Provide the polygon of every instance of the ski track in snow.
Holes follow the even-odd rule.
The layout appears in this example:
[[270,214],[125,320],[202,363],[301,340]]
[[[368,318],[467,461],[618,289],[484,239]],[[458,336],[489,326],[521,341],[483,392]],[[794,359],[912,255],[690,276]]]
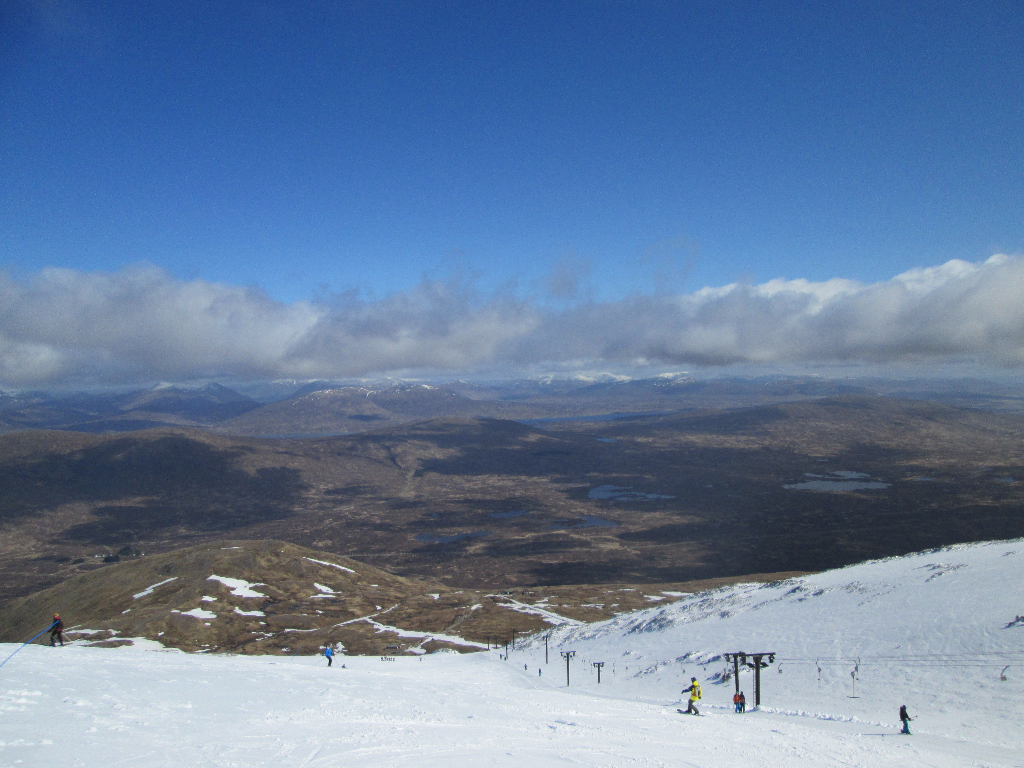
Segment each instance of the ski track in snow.
[[[342,657],[330,670],[322,658],[184,654],[148,641],[121,648],[29,646],[0,671],[0,768],[59,765],[63,768],[91,768],[97,765],[349,768],[589,767],[810,768],[1007,768],[1024,766],[1024,733],[1018,710],[1024,691],[1024,628],[1011,625],[1021,610],[1018,583],[1024,560],[1022,541],[967,546],[874,562],[774,584],[731,586],[591,625],[564,625],[551,631],[550,663],[544,664],[544,645],[535,638],[502,662],[496,652],[463,655],[441,653],[383,663],[377,657]],[[732,682],[719,683],[723,651],[777,651],[776,663],[762,671],[762,709],[742,715],[731,713]],[[702,681],[704,717],[680,716],[681,688],[692,675]],[[905,702],[914,718],[911,737],[898,735],[897,708]],[[561,650],[574,650],[567,689]],[[752,673],[739,677],[752,706]],[[1010,656],[1017,659],[1000,682],[999,670]],[[605,661],[599,686],[593,662]],[[856,682],[849,677],[857,658],[861,661]],[[380,631],[397,629],[369,619]]]

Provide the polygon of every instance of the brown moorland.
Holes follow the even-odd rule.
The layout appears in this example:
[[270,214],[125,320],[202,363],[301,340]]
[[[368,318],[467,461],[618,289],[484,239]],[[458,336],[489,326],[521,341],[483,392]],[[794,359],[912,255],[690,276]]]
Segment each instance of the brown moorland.
[[849,396],[736,410],[533,425],[498,419],[444,418],[333,438],[271,439],[230,437],[189,429],[164,429],[109,435],[31,430],[0,436],[0,598],[23,596],[92,569],[226,538],[280,540],[355,559],[404,577],[426,579],[455,588],[496,589],[544,585],[671,583],[758,573],[814,571],[951,543],[1024,536],[1023,417],[882,397]]

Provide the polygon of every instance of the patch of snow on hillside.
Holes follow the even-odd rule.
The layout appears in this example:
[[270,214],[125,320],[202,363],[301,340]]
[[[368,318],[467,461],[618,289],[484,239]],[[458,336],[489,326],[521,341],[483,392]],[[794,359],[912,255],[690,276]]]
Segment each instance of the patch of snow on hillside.
[[355,574],[357,572],[352,569],[333,563],[325,561],[315,559],[307,557],[303,558],[307,560],[319,564],[335,568],[344,571]]
[[402,638],[414,638],[420,641],[417,645],[422,645],[433,640],[453,643],[458,645],[486,649],[487,645],[455,636],[437,633],[414,631],[383,624],[367,617],[364,621],[374,627],[377,633],[390,632]]
[[499,595],[489,595],[487,596],[502,601],[497,603],[500,606],[520,613],[537,615],[541,617],[546,621],[557,626],[567,625],[576,626],[582,626],[586,624],[581,621],[560,615],[539,605],[530,605],[517,601],[510,597]]
[[155,589],[161,586],[177,579],[177,577],[171,577],[148,587],[142,591],[133,595],[133,599],[138,599],[152,594]]
[[251,588],[262,584],[254,583],[250,583],[243,580],[211,575],[207,580],[217,581],[231,589],[231,594],[240,597],[266,597],[266,595],[255,591]]
[[196,608],[189,611],[182,611],[180,615],[187,615],[199,619],[213,619],[217,617],[215,613],[201,608]]

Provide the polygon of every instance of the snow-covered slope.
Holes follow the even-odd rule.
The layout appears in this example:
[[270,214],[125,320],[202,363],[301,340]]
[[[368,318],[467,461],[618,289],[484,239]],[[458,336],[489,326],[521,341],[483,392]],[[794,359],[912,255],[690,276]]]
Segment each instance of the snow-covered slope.
[[[594,625],[552,630],[549,647],[576,651],[581,682],[593,677],[592,662],[605,661],[602,677],[616,693],[663,701],[696,676],[704,686],[704,703],[713,711],[728,711],[735,682],[722,682],[722,672],[731,667],[721,655],[736,652],[775,652],[775,662],[762,671],[762,705],[768,712],[893,725],[901,703],[918,717],[917,730],[972,738],[1024,749],[1024,731],[1018,710],[1024,677],[1024,613],[1024,540],[957,546],[862,564],[815,575],[766,584],[738,585],[700,593],[676,603],[626,615]],[[739,679],[749,703],[754,703],[753,670],[745,669]],[[543,641],[535,637],[530,643],[530,653],[543,655]]]
[[[459,768],[482,766],[775,766],[956,767],[1024,766],[1024,738],[1018,710],[1024,691],[1024,594],[1019,586],[1024,540],[957,547],[862,565],[771,585],[735,586],[595,625],[553,629],[547,665],[543,640],[537,637],[502,661],[496,652],[460,656],[441,654],[390,661],[342,656],[329,670],[322,658],[197,655],[164,650],[155,645],[109,649],[28,647],[0,669],[0,766],[94,765],[199,766],[400,766]],[[777,660],[763,672],[763,709],[740,716],[728,711],[733,684],[717,682],[726,663],[715,657],[724,651],[775,651]],[[692,675],[704,683],[703,718],[677,715],[680,686]],[[896,709],[905,702],[915,718],[912,737],[897,736]],[[569,688],[559,651],[571,651]],[[854,699],[850,673],[860,658]],[[599,686],[592,663],[605,661]],[[740,681],[752,703],[749,672]],[[17,646],[4,645],[4,658]]]

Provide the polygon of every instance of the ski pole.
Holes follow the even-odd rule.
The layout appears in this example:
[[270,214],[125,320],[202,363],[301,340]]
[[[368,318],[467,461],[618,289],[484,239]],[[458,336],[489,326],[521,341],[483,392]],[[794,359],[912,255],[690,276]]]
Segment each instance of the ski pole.
[[55,626],[57,622],[53,622],[53,623],[24,643],[19,647],[2,662],[0,662],[0,667],[7,663],[13,656],[37,638]]

